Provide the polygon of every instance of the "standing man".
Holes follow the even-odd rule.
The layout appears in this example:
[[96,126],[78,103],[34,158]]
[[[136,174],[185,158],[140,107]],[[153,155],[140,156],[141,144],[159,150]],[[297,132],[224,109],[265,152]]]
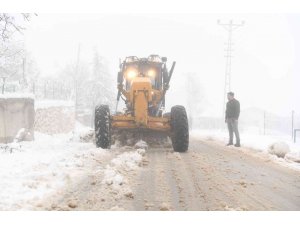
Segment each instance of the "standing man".
[[236,140],[236,144],[233,146],[238,147],[240,147],[240,140],[238,128],[238,120],[240,112],[240,105],[239,101],[234,98],[234,93],[232,92],[228,92],[227,97],[228,101],[226,105],[226,111],[225,122],[227,123],[229,134],[229,141],[227,145],[228,146],[233,145],[233,133],[235,134]]

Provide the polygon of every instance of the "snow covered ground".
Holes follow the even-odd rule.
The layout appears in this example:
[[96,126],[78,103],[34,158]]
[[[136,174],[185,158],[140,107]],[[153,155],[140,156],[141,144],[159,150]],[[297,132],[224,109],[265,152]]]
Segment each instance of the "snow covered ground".
[[137,170],[144,154],[144,149],[131,149],[125,152],[118,152],[118,149],[106,150],[98,148],[92,143],[80,138],[84,133],[89,134],[90,130],[84,126],[77,125],[77,131],[66,134],[48,135],[36,132],[34,142],[23,142],[7,144],[0,144],[0,210],[22,210],[39,209],[41,201],[50,197],[69,183],[77,181],[92,174],[99,173],[104,174],[103,179],[103,185],[110,187],[125,195],[132,195],[131,190],[129,185],[121,185],[126,183],[126,178],[121,170]]
[[[254,152],[268,154],[272,154],[271,156],[273,160],[287,165],[294,168],[300,169],[300,142],[294,144],[290,136],[286,135],[261,135],[250,131],[244,131],[240,133],[241,138],[241,142],[242,148],[235,148],[243,150],[243,146],[244,147]],[[225,146],[228,142],[228,130],[193,130],[191,133],[191,137],[198,139],[202,139],[210,141],[217,141],[222,142]],[[284,157],[278,157],[275,155],[281,156],[283,152]]]
[[[112,199],[118,199],[114,202],[117,210],[121,210],[117,203],[120,198],[133,199],[134,195],[130,181],[132,174],[136,174],[143,163],[147,147],[145,142],[139,142],[132,148],[112,146],[112,150],[97,149],[92,141],[93,139],[93,131],[89,128],[77,123],[75,127],[75,131],[65,134],[61,134],[47,135],[39,132],[35,132],[35,141],[31,142],[23,142],[7,144],[0,144],[0,210],[21,210],[52,209],[49,205],[43,205],[46,199],[54,198],[59,199],[62,192],[71,184],[76,187],[76,182],[83,180],[87,177],[96,177],[100,184],[98,192],[103,196],[112,195]],[[244,151],[245,147],[250,151],[267,155],[276,161],[300,170],[300,163],[296,162],[300,157],[300,144],[293,144],[289,137],[283,136],[267,136],[248,133],[241,133],[242,146],[239,150]],[[206,130],[195,130],[191,132],[191,138],[219,142],[225,145],[227,141],[228,134],[226,130],[222,131]],[[285,149],[291,150],[282,158],[270,154],[270,146],[276,144]],[[59,206],[55,205],[55,210],[68,208],[73,209],[79,207],[77,202],[72,201],[70,202],[63,202],[64,206]],[[113,208],[102,208],[113,210],[115,206],[106,205]],[[181,157],[180,154],[175,153],[177,158]]]

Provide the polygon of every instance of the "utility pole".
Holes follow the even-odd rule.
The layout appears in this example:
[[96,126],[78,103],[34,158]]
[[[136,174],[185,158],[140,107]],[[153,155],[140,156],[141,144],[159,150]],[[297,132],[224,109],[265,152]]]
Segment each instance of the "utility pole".
[[5,85],[7,77],[4,76],[0,78],[2,78],[2,94],[4,94],[5,90]]
[[23,81],[25,81],[25,68],[26,62],[26,58],[23,58],[22,68],[23,72]]
[[75,75],[75,120],[77,120],[78,103],[78,80],[79,68],[80,52],[80,48],[81,48],[80,44],[78,44],[77,59]]
[[292,110],[292,138],[293,140],[294,132],[294,110]]
[[265,130],[266,132],[266,111],[264,111],[264,118],[263,131],[264,136],[266,134]]
[[225,42],[226,47],[225,52],[226,63],[225,70],[225,75],[224,94],[224,99],[222,113],[223,116],[225,112],[226,96],[229,91],[231,91],[231,62],[233,47],[233,43],[232,39],[233,31],[242,26],[246,23],[243,21],[240,23],[234,23],[233,20],[231,20],[227,23],[221,23],[220,19],[219,21],[218,19],[218,25],[222,26],[228,33],[228,39],[226,44]]

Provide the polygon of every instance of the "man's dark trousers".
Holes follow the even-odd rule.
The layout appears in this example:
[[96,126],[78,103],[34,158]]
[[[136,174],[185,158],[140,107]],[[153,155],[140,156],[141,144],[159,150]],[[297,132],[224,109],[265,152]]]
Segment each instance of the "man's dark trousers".
[[238,128],[238,120],[237,120],[233,118],[229,118],[228,120],[227,118],[227,124],[229,132],[229,143],[233,143],[233,132],[235,135],[236,139],[236,143],[240,143],[240,138]]

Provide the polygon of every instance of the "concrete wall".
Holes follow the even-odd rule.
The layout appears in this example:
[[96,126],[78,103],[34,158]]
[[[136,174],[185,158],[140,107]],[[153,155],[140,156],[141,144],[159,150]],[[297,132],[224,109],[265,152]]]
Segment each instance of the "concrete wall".
[[25,140],[32,140],[34,133],[34,124],[35,116],[34,103],[34,99],[30,98],[11,98],[13,97],[7,98],[0,96],[0,143],[7,143],[12,142],[22,128],[25,128],[26,135],[24,136]]

